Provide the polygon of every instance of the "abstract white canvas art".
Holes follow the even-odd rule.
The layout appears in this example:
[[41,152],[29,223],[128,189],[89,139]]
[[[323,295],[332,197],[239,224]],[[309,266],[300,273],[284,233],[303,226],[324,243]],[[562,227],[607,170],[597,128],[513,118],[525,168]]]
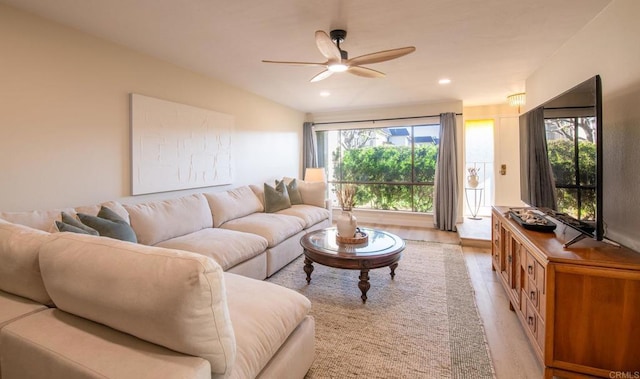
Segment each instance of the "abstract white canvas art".
[[234,130],[234,116],[209,110],[131,93],[131,141],[132,163],[132,195],[232,184],[234,167],[232,156],[232,142]]

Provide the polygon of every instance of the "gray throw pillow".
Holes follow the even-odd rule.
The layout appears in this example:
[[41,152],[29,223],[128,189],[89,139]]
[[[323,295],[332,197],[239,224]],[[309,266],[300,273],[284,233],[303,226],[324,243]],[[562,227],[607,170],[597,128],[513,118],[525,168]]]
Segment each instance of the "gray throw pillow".
[[283,181],[280,181],[275,188],[265,183],[264,186],[265,212],[268,213],[273,213],[285,209],[290,208],[291,204],[287,190],[287,188]]
[[70,215],[65,212],[61,212],[61,222],[55,221],[59,231],[65,231],[78,233],[85,234],[95,235],[99,235],[98,231],[90,227],[85,225],[77,219]]
[[[297,180],[294,177],[286,186],[290,201],[291,205],[303,204],[302,197],[298,188]],[[278,185],[281,181],[276,180],[276,185]],[[286,180],[282,180],[283,183]]]
[[116,239],[137,243],[136,234],[129,224],[121,217],[113,211],[106,207],[102,206],[97,216],[94,216],[78,213],[78,217],[82,223],[98,231],[99,235]]

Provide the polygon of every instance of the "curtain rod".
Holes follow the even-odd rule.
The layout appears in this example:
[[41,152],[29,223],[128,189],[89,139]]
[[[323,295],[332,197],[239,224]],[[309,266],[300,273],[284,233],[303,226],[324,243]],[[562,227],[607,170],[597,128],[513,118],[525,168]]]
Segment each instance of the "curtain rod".
[[[440,117],[440,113],[435,115],[428,115],[420,116],[404,117],[390,118],[378,119],[364,120],[346,121],[324,122],[317,123],[313,123],[313,125],[339,124],[350,123],[376,122],[383,121],[389,121],[402,120],[422,118]],[[462,116],[462,113],[455,113],[456,116]]]

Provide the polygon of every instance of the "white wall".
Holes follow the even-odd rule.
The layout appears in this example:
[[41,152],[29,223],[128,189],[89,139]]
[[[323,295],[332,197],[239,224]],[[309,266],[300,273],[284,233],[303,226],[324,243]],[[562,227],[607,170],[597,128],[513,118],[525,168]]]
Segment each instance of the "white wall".
[[601,76],[603,89],[604,199],[604,218],[607,228],[606,236],[640,252],[640,151],[638,147],[640,139],[640,48],[638,48],[640,0],[613,0],[611,4],[549,59],[533,74],[526,80],[527,109],[531,109],[596,74]]
[[[194,190],[130,198],[129,93],[133,92],[229,114],[235,117],[235,137],[236,179],[233,186],[270,180],[284,175],[297,176],[300,172],[302,129],[304,114],[215,80],[12,8],[0,5],[0,174],[0,210],[15,211],[84,205],[112,199],[135,202],[152,198],[175,197]],[[206,191],[222,190],[229,187],[213,187]]]

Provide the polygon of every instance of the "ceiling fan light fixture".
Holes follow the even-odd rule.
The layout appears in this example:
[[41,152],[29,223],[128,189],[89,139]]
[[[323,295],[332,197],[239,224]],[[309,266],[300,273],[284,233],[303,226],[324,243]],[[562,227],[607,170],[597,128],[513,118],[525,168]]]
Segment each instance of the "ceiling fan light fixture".
[[346,65],[342,63],[332,63],[327,66],[327,69],[332,72],[343,72],[347,71],[349,67]]

